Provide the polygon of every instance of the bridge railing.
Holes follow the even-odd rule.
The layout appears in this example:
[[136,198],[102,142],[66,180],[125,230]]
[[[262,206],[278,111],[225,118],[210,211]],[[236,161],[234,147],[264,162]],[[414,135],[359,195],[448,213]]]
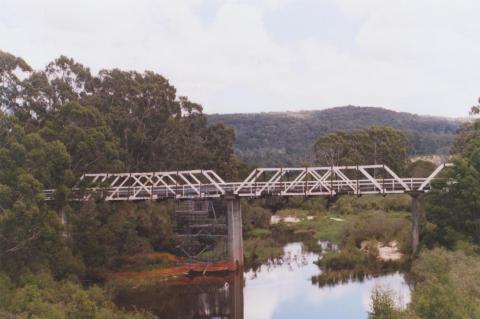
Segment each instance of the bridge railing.
[[[226,182],[212,170],[202,170],[163,172],[106,174],[85,174],[82,178],[83,187],[78,187],[71,190],[71,198],[82,201],[95,197],[99,197],[107,201],[156,200],[172,198],[176,199],[215,198],[230,194],[242,197],[256,197],[269,195],[280,196],[332,196],[340,194],[362,195],[375,194],[392,194],[429,191],[431,182],[440,172],[444,168],[452,164],[442,164],[431,175],[425,178],[401,178],[385,165],[377,165],[301,168],[263,168],[255,169],[243,182]],[[55,195],[55,190],[47,190],[44,192],[46,200],[52,200]]]

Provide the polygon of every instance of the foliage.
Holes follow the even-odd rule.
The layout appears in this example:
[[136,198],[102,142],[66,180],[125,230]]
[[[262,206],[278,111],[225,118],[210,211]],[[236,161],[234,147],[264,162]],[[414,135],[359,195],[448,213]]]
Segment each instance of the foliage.
[[365,241],[374,239],[375,240],[383,242],[389,242],[393,240],[398,240],[401,251],[408,251],[410,244],[410,231],[411,225],[406,215],[397,215],[399,216],[381,212],[367,212],[358,215],[347,222],[343,230],[341,237],[344,244],[352,244],[358,247]]
[[368,314],[368,319],[400,319],[404,318],[412,319],[417,318],[415,315],[407,311],[402,311],[399,307],[399,302],[402,302],[396,298],[395,292],[389,288],[384,286],[376,286],[373,290],[370,297],[370,302],[371,310]]
[[34,271],[47,267],[58,275],[62,274],[61,264],[73,266],[72,271],[81,271],[82,267],[69,250],[62,238],[62,226],[60,220],[52,208],[44,203],[42,191],[44,187],[56,187],[61,189],[70,183],[70,157],[63,144],[57,141],[47,141],[35,133],[26,133],[15,118],[4,114],[0,114],[0,269],[16,277],[23,271],[30,270]]
[[107,269],[114,270],[119,268],[121,257],[151,252],[157,250],[168,250],[172,248],[172,235],[173,228],[170,214],[174,211],[171,203],[165,203],[161,205],[149,202],[132,204],[122,203],[117,204],[88,202],[80,206],[76,213],[71,216],[73,247],[74,252],[79,254],[90,269],[89,275],[95,279],[101,278]]
[[256,228],[251,230],[247,233],[248,238],[249,237],[262,237],[262,238],[271,236],[272,232],[271,230],[267,229],[260,228]]
[[380,196],[364,196],[360,197],[346,196],[340,196],[336,201],[333,207],[335,211],[341,214],[356,214],[368,211],[382,211],[386,212],[393,211],[406,211],[410,210],[411,202],[410,196],[406,195]]
[[4,274],[0,273],[0,290],[1,294],[0,303],[0,317],[5,318],[70,318],[80,319],[127,318],[132,319],[153,318],[155,317],[147,313],[135,312],[128,313],[120,311],[110,302],[110,298],[104,291],[97,287],[92,287],[85,289],[74,283],[70,282],[55,281],[48,274],[25,275],[21,277],[21,284],[17,286],[11,282],[9,278]]
[[405,113],[401,113],[381,108],[346,106],[317,111],[285,112],[253,114],[216,114],[207,116],[210,123],[222,123],[235,129],[236,136],[235,147],[236,153],[242,161],[252,164],[264,166],[296,166],[314,163],[313,145],[319,137],[340,130],[348,132],[365,129],[373,125],[377,125],[395,128],[404,131],[411,143],[408,155],[435,154],[448,154],[448,150],[452,144],[457,130],[462,122],[449,119],[421,116]]
[[[121,317],[93,301],[86,291],[74,291],[63,301],[73,307],[67,311],[55,301],[41,299],[51,293],[20,283],[25,274],[51,273],[56,280],[102,280],[107,272],[118,269],[127,256],[162,250],[173,250],[171,208],[171,203],[119,204],[88,202],[71,202],[70,188],[77,186],[81,174],[100,172],[178,170],[188,168],[213,169],[225,178],[232,178],[245,169],[233,155],[234,131],[221,124],[209,125],[200,105],[178,96],[174,87],[162,76],[151,71],[139,72],[114,69],[92,74],[88,68],[63,56],[50,63],[42,70],[33,70],[25,61],[10,54],[0,51],[0,271],[11,279],[12,291],[26,293],[32,289],[32,294],[42,296],[15,313],[16,316],[45,317]],[[44,202],[43,189],[55,189],[54,201]],[[29,314],[27,308],[37,306],[49,313]],[[72,282],[55,282],[53,290],[68,286]],[[252,220],[261,227],[265,221],[252,213]],[[7,314],[15,310],[7,309]]]
[[76,174],[80,174],[108,169],[109,171],[123,169],[128,171],[139,170],[153,171],[162,170],[175,170],[196,167],[200,169],[214,169],[225,177],[240,166],[233,156],[234,131],[221,124],[208,125],[200,105],[190,101],[185,97],[177,97],[175,88],[162,76],[150,71],[140,73],[133,71],[103,70],[97,75],[93,75],[89,69],[71,59],[62,56],[49,64],[43,71],[29,72],[23,81],[16,76],[16,68],[21,64],[23,69],[32,70],[22,60],[17,59],[6,53],[0,51],[0,60],[6,60],[1,71],[3,83],[10,84],[2,87],[2,99],[1,110],[11,113],[20,120],[27,132],[37,132],[48,140],[58,140],[65,144],[72,158],[72,167]]
[[312,277],[312,282],[320,286],[331,285],[348,282],[351,280],[362,280],[365,278],[374,277],[397,270],[404,266],[401,262],[391,261],[383,261],[378,258],[378,250],[374,249],[370,249],[366,251],[361,250],[354,246],[343,246],[340,251],[328,250],[320,257],[316,263],[322,268],[322,272],[318,275]]
[[255,204],[251,204],[246,201],[241,201],[242,209],[242,216],[243,232],[246,233],[254,229],[261,228],[268,228],[270,224],[270,219],[272,212],[264,207],[256,206]]
[[455,318],[478,318],[480,315],[480,260],[478,256],[467,256],[461,251],[448,251],[437,247],[436,249],[423,251],[414,263],[412,267],[412,274],[416,283],[416,287],[412,294],[412,301],[410,306],[420,318],[436,318],[440,319]]
[[367,265],[372,262],[375,263],[377,256],[374,252],[368,254],[352,246],[348,246],[343,249],[339,251],[329,251],[325,254],[319,259],[318,264],[328,271],[345,270],[352,270],[358,267],[362,266]]
[[[107,268],[115,268],[115,258],[130,254],[171,249],[172,227],[167,204],[153,204],[139,205],[94,203],[96,202],[69,204],[69,189],[76,184],[80,175],[95,172],[178,170],[186,168],[213,169],[226,178],[234,177],[241,167],[233,154],[234,131],[221,124],[209,125],[200,105],[190,101],[185,97],[177,97],[175,88],[161,75],[148,71],[141,73],[133,71],[103,70],[96,75],[83,65],[63,56],[48,64],[44,70],[34,70],[24,61],[0,50],[0,269],[16,276],[27,270],[50,269],[59,279],[70,274],[81,276],[102,272]],[[55,201],[46,203],[42,200],[42,189],[55,189]],[[251,222],[261,228],[265,222],[253,213]],[[56,213],[62,211],[67,218],[68,226],[62,224]]]
[[429,161],[423,160],[416,160],[407,165],[405,175],[414,178],[428,177],[436,168],[438,166]]
[[252,237],[244,239],[244,262],[247,269],[251,267],[256,268],[268,261],[280,257],[283,253],[283,244],[271,237],[265,237]]
[[480,120],[470,125],[469,129],[460,133],[455,145],[455,151],[459,153],[454,161],[455,166],[446,172],[443,179],[434,184],[434,190],[427,195],[426,200],[426,204],[427,220],[436,226],[431,233],[426,236],[425,241],[430,244],[437,242],[448,247],[452,248],[456,241],[461,240],[466,240],[480,245],[480,127]]
[[394,294],[387,289],[383,290],[374,290],[371,299],[373,311],[369,314],[369,318],[396,318],[443,319],[478,318],[480,314],[480,260],[478,254],[467,255],[462,251],[449,251],[443,248],[436,248],[432,250],[423,250],[412,265],[410,276],[415,285],[411,295],[411,301],[406,310],[400,310],[394,304]]
[[392,128],[376,126],[372,126],[366,129],[347,133],[342,131],[331,133],[321,137],[315,142],[314,151],[317,165],[325,166],[354,165],[371,164],[385,164],[398,173],[402,172],[406,163],[409,151],[409,143],[406,135],[402,132]]

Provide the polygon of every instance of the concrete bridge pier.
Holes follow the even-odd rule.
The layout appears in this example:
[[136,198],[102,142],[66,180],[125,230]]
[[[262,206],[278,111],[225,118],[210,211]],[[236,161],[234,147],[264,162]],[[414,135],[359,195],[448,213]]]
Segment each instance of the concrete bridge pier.
[[229,295],[230,315],[229,319],[244,319],[244,309],[243,282],[244,284],[243,275],[243,271],[241,270],[236,272],[234,275],[234,280],[230,284]]
[[413,192],[409,194],[411,197],[411,206],[412,234],[412,252],[414,255],[417,251],[419,243],[419,232],[420,234],[419,225],[420,213],[418,209],[418,201],[419,193],[415,192]]
[[242,215],[241,211],[240,198],[237,196],[229,195],[225,197],[227,209],[227,218],[228,238],[227,243],[229,260],[233,262],[237,265],[237,268],[243,268],[244,259],[243,256],[243,245],[242,222]]

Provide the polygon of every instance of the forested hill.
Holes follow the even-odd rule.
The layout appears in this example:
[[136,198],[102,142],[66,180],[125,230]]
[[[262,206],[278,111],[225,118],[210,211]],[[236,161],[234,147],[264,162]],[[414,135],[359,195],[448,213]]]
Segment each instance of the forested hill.
[[235,150],[241,160],[255,165],[300,165],[311,162],[312,156],[312,147],[316,139],[324,134],[340,130],[353,130],[365,128],[374,125],[381,125],[404,130],[412,143],[411,155],[440,154],[446,153],[452,144],[455,133],[461,124],[459,120],[428,116],[421,116],[413,114],[393,111],[376,107],[364,107],[346,106],[317,111],[310,111],[246,114],[213,114],[208,116],[209,123],[223,123],[227,126],[235,129],[236,135]]

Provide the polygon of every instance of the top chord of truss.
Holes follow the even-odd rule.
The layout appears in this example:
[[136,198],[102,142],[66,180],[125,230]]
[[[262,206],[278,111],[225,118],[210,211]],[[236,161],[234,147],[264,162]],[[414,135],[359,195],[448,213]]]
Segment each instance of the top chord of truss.
[[[256,168],[243,182],[226,182],[212,170],[198,170],[159,172],[101,174],[86,174],[82,176],[78,187],[72,190],[72,197],[77,200],[89,200],[93,196],[102,198],[108,201],[155,200],[173,198],[177,199],[214,198],[226,195],[233,195],[243,197],[258,197],[266,195],[287,196],[331,196],[342,194],[362,195],[367,194],[388,194],[418,192],[427,192],[430,188],[430,184],[444,168],[453,164],[443,164],[437,167],[427,178],[401,178],[386,165],[376,165],[341,166],[294,168]],[[45,190],[46,200],[54,199],[55,190]]]

